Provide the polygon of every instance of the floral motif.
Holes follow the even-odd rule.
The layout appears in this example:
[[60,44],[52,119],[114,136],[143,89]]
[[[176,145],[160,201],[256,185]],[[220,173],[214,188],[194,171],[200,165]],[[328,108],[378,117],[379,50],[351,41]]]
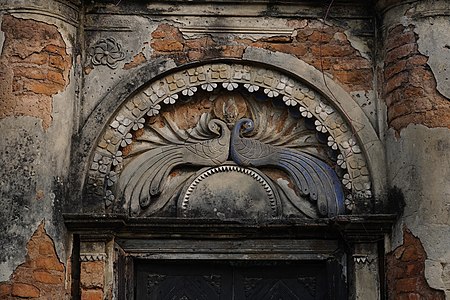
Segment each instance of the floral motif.
[[297,101],[296,101],[290,97],[286,96],[283,96],[283,100],[287,106],[293,106],[297,105]]
[[92,165],[91,164],[91,169],[93,170],[97,170],[102,173],[106,174],[109,167],[110,162],[111,164],[111,159],[108,157],[104,157],[101,155],[97,153],[95,153]]
[[144,118],[140,118],[140,119],[135,120],[133,123],[132,129],[135,131],[143,128],[145,123],[145,119]]
[[345,123],[343,119],[336,116],[332,119],[327,120],[329,128],[335,133],[335,137],[339,136],[348,131],[347,125]]
[[162,107],[158,104],[154,105],[152,105],[147,113],[148,116],[154,116],[158,115],[161,108]]
[[247,83],[243,85],[245,86],[244,87],[250,92],[254,92],[259,90],[259,86],[257,85]]
[[112,191],[110,190],[106,190],[104,198],[105,202],[105,204],[108,208],[110,206],[115,199],[115,197]]
[[312,118],[313,116],[311,112],[306,108],[302,106],[300,106],[299,109],[300,112],[302,117],[308,118]]
[[349,174],[347,172],[343,177],[342,182],[346,188],[350,190],[352,187],[352,179],[351,179]]
[[182,94],[185,96],[193,96],[196,91],[197,93],[197,87],[193,86],[195,87],[187,87],[186,89],[182,90]]
[[166,104],[174,104],[178,98],[178,94],[173,94],[169,96],[162,101]]
[[120,133],[124,134],[127,130],[127,128],[125,128],[131,124],[131,120],[129,120],[129,119],[119,115],[116,118],[110,125],[112,128],[117,129]]
[[113,171],[112,171],[107,175],[106,176],[107,186],[109,187],[113,185],[114,185],[114,184],[117,180],[117,173]]
[[91,56],[91,60],[94,65],[106,65],[113,69],[117,68],[119,61],[124,60],[126,54],[122,51],[121,46],[113,37],[108,38],[102,39],[98,41],[91,47],[88,50],[89,55]]
[[268,97],[273,98],[278,96],[279,94],[280,93],[276,91],[271,89],[266,88],[265,90],[264,88],[264,93],[267,94]]
[[222,84],[223,88],[227,89],[228,91],[232,91],[238,87],[238,83],[232,82],[225,82],[223,83]]
[[136,97],[129,102],[124,105],[130,110],[134,117],[138,117],[141,116],[142,112],[148,108],[149,103],[148,99],[143,97],[141,98]]
[[198,67],[194,69],[189,69],[187,72],[189,76],[189,81],[192,83],[194,83],[198,81],[202,81],[206,80],[206,76],[204,72],[204,67]]
[[328,136],[328,138],[327,145],[333,149],[333,150],[337,150],[338,148],[338,146],[336,142],[332,136]]
[[327,116],[333,113],[334,112],[333,108],[327,105],[322,102],[321,101],[317,107],[316,105],[315,111],[320,117],[321,119],[325,120]]
[[211,83],[207,82],[207,83],[201,85],[201,87],[202,89],[207,91],[210,92],[214,90],[216,87],[217,89],[217,84],[215,83]]
[[360,147],[359,147],[354,139],[351,138],[347,141],[345,141],[341,143],[341,145],[343,148],[356,154],[359,153],[361,153]]
[[120,146],[122,147],[126,147],[128,145],[132,143],[132,135],[131,133],[127,133],[122,139]]
[[352,195],[350,193],[346,198],[344,202],[345,206],[346,206],[347,210],[352,211],[355,207],[355,203]]
[[327,132],[327,128],[319,121],[317,120],[316,119],[314,123],[316,127],[316,130],[320,132],[325,133]]
[[339,154],[337,157],[337,161],[338,167],[339,165],[342,169],[346,169],[347,168],[346,163],[346,161],[343,155],[344,154]]
[[362,190],[363,195],[366,199],[370,199],[372,196],[371,187],[371,183],[369,182],[365,182],[363,186],[363,192]]
[[244,80],[249,81],[251,78],[250,73],[247,66],[240,66],[235,69],[233,78],[237,79],[238,80]]
[[115,166],[122,162],[123,160],[122,156],[122,152],[121,151],[117,151],[116,153],[112,155],[111,160],[112,158],[112,164]]
[[294,85],[294,81],[284,76],[282,76],[276,88],[279,90],[285,90],[286,93],[291,94],[293,90]]

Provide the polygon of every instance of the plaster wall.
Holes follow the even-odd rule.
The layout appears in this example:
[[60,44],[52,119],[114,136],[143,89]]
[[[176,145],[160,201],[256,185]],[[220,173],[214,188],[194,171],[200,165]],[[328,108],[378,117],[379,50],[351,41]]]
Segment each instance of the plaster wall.
[[[13,78],[13,73],[2,78],[2,116],[0,120],[1,135],[0,146],[2,165],[0,172],[1,192],[0,217],[2,221],[0,227],[0,281],[7,281],[17,266],[25,261],[27,243],[40,223],[44,222],[48,234],[54,239],[58,257],[64,264],[70,253],[67,237],[61,216],[62,205],[66,196],[67,177],[70,166],[70,150],[76,103],[76,81],[74,74],[72,59],[75,55],[73,49],[76,42],[77,28],[74,18],[77,14],[72,4],[55,1],[37,1],[30,5],[27,0],[0,3],[0,23],[5,23],[5,18],[16,21],[18,28],[4,28],[1,35],[2,55],[2,63],[7,64],[14,60],[14,54],[8,55],[6,46],[16,47],[18,55],[31,55],[42,52],[44,56],[48,55],[43,48],[55,45],[49,36],[43,36],[40,43],[26,36],[34,37],[42,32],[51,32],[56,38],[60,37],[64,53],[68,57],[65,83],[53,91],[45,90],[20,93],[11,88],[9,78]],[[35,75],[41,78],[45,77],[53,66],[46,62],[42,70],[35,66]],[[39,101],[35,102],[36,97],[46,97],[48,105],[45,111]],[[13,69],[9,66],[2,70],[7,73],[20,70],[17,65]],[[4,32],[12,30],[23,33],[5,36]],[[20,27],[25,22],[31,22],[35,25],[28,28]],[[20,44],[11,46],[14,39],[19,39]],[[33,66],[32,62],[25,61],[22,66]],[[35,82],[45,84],[47,79],[40,79]]]
[[[425,108],[417,106],[407,114],[403,128],[396,127],[394,122],[390,124],[394,129],[389,129],[386,134],[386,147],[389,185],[400,189],[404,196],[405,204],[403,213],[393,232],[392,250],[402,245],[403,230],[407,227],[423,244],[426,256],[425,265],[425,276],[429,285],[433,288],[445,291],[446,298],[450,298],[449,271],[449,259],[450,205],[449,154],[448,150],[450,143],[450,121],[448,112],[450,108],[448,89],[448,50],[445,46],[448,40],[448,17],[450,12],[447,1],[414,1],[407,4],[400,3],[387,8],[384,13],[384,30],[401,25],[405,32],[411,27],[416,36],[419,53],[427,59],[423,69],[432,75],[421,77],[421,87],[432,87],[426,97],[416,95],[412,98],[423,102],[430,101],[431,105]],[[412,72],[406,80],[406,84],[414,82]]]

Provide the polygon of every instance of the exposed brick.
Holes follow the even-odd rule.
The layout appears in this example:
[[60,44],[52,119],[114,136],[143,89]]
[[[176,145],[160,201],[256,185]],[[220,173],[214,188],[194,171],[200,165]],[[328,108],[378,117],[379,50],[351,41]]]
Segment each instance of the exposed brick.
[[409,73],[407,72],[402,72],[387,80],[385,90],[386,93],[389,93],[396,89],[400,87],[405,83],[408,82]]
[[9,116],[30,116],[42,119],[42,125],[45,130],[52,124],[52,96],[64,90],[69,81],[69,73],[71,66],[71,58],[67,53],[64,41],[56,26],[33,20],[20,19],[9,15],[4,15],[2,25],[2,30],[5,36],[2,52],[0,58],[0,68],[8,71],[4,75],[0,73],[0,95],[2,99],[0,103],[0,119]]
[[42,283],[51,284],[57,284],[62,283],[63,279],[63,278],[61,275],[61,273],[57,274],[53,274],[47,271],[41,270],[35,270],[33,273],[33,278],[37,281]]
[[388,64],[394,62],[394,61],[411,55],[415,53],[417,53],[417,44],[414,43],[410,44],[403,45],[392,50],[388,52],[384,61]]
[[292,54],[299,57],[303,56],[306,54],[308,50],[306,46],[301,44],[273,44],[268,47],[268,48],[274,51],[278,51],[280,52]]
[[44,256],[53,256],[56,254],[55,251],[55,247],[51,241],[46,240],[39,243],[39,254],[43,255]]
[[310,50],[314,53],[320,54],[323,56],[340,57],[349,56],[353,54],[354,54],[355,50],[349,45],[326,44],[325,44],[320,47],[321,46],[312,46]]
[[404,233],[403,244],[387,255],[386,260],[387,281],[388,299],[423,299],[444,300],[445,296],[444,292],[433,289],[429,286],[424,276],[424,272],[426,255],[425,251],[419,239],[413,236],[409,230],[404,227]]
[[102,261],[95,261],[91,262],[81,262],[81,272],[80,276],[81,286],[86,289],[99,288],[103,288],[104,282],[104,273],[105,263]]
[[66,63],[62,56],[56,55],[49,55],[48,57],[49,61],[49,65],[56,68],[60,70],[65,70],[66,66]]
[[7,282],[0,283],[0,299],[12,299],[11,297],[29,298],[52,299],[65,299],[66,295],[64,276],[64,265],[60,263],[55,251],[53,242],[50,237],[46,234],[45,229],[42,223],[34,233],[27,245],[27,253],[26,260],[23,264],[19,265],[13,273],[10,280]]
[[329,42],[333,39],[333,35],[335,35],[328,32],[322,31],[313,31],[311,34],[307,35],[307,39],[309,42],[316,43],[324,43]]
[[394,36],[395,35],[390,35],[386,42],[386,50],[388,51],[403,45],[415,43],[416,39],[415,35],[413,31],[408,30],[408,31],[402,33]]
[[11,294],[11,284],[7,283],[0,283],[0,299],[4,299]]
[[22,283],[13,283],[12,285],[11,294],[13,297],[28,298],[36,298],[40,296],[40,290],[36,287],[30,284]]
[[152,42],[151,45],[153,48],[154,49],[158,51],[165,52],[181,51],[183,48],[183,44],[180,42],[176,40],[156,40]]
[[64,268],[60,262],[54,258],[53,257],[49,258],[45,257],[46,258],[37,258],[34,263],[37,268],[40,268],[50,270],[62,271],[65,269]]
[[393,76],[406,70],[407,62],[406,60],[400,60],[402,61],[397,61],[396,63],[389,66],[385,68],[384,72],[384,76],[385,80],[387,80],[391,78]]
[[50,96],[56,93],[60,90],[60,85],[57,85],[52,83],[34,80],[25,80],[24,83],[24,89],[30,91],[31,91],[37,94],[42,94]]
[[366,69],[371,70],[372,67],[370,62],[366,59],[365,59],[358,57],[344,63],[340,62],[342,61],[337,60],[335,64],[332,65],[333,69],[339,71],[339,70],[348,71],[353,71],[362,69]]
[[123,68],[123,69],[127,70],[133,68],[134,68],[146,62],[146,58],[144,54],[141,52],[137,54],[133,57],[133,58],[131,62],[125,64]]
[[223,46],[222,49],[222,53],[224,57],[233,57],[237,58],[242,57],[244,51],[244,47],[239,45],[240,46],[236,46],[232,45],[230,46]]
[[398,279],[395,284],[396,290],[401,293],[402,292],[412,292],[419,291],[420,289],[421,281],[419,277],[415,277],[411,278],[408,278]]
[[81,294],[81,300],[103,300],[103,292],[100,290],[86,289],[82,289]]
[[427,64],[428,58],[418,52],[416,43],[417,37],[413,32],[413,26],[406,27],[399,25],[389,31],[386,38],[385,49],[386,55],[383,75],[384,77],[383,94],[386,102],[388,115],[388,123],[390,127],[394,128],[397,134],[404,128],[410,124],[421,124],[430,127],[445,127],[450,128],[450,106],[447,99],[436,90],[436,81],[430,68]]
[[275,43],[288,43],[292,42],[292,37],[288,36],[270,36],[272,37],[262,38],[261,40],[262,42]]
[[214,41],[210,38],[212,37],[206,36],[208,37],[204,37],[195,39],[189,39],[185,40],[185,45],[187,49],[200,49],[209,47],[213,45],[214,45]]
[[188,55],[189,60],[193,61],[197,60],[201,60],[204,56],[204,52],[198,51],[190,51],[189,50]]

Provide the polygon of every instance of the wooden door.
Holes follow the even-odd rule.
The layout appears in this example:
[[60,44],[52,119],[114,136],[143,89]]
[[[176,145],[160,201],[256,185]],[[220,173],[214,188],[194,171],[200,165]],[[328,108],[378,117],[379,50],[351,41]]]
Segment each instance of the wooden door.
[[330,285],[327,281],[328,276],[326,262],[258,261],[216,261],[212,262],[204,261],[166,261],[152,262],[137,260],[135,266],[135,294],[137,300],[236,300],[264,300],[275,299],[289,300],[300,299],[304,300],[333,299],[330,295]]

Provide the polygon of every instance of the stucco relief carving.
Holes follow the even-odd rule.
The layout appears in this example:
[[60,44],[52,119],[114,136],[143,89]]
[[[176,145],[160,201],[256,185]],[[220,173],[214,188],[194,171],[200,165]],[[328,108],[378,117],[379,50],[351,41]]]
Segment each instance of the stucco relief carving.
[[113,69],[117,68],[119,61],[125,60],[125,54],[122,50],[121,45],[112,37],[101,39],[88,49],[88,53],[91,61],[93,65],[105,65]]
[[[92,161],[88,180],[89,190],[104,198],[107,210],[113,211],[119,207],[128,208],[132,216],[146,216],[157,215],[174,208],[182,190],[191,184],[200,168],[241,164],[243,168],[256,166],[252,164],[244,164],[229,153],[232,131],[236,130],[238,121],[246,118],[252,121],[252,130],[243,134],[240,129],[234,135],[234,139],[251,139],[254,147],[256,143],[269,147],[272,153],[283,154],[290,159],[297,160],[297,165],[287,167],[270,163],[257,165],[260,173],[269,178],[270,184],[274,186],[285,215],[300,215],[307,217],[329,216],[343,213],[342,202],[346,204],[347,211],[354,209],[364,211],[370,205],[371,191],[370,177],[364,156],[350,127],[338,112],[320,95],[303,84],[276,71],[245,65],[211,64],[180,71],[151,83],[141,92],[130,98],[119,111],[100,139]],[[296,178],[294,169],[308,173],[307,180],[302,177]],[[307,162],[299,163],[301,155],[307,155]],[[333,209],[328,208],[332,202],[336,201]]]

